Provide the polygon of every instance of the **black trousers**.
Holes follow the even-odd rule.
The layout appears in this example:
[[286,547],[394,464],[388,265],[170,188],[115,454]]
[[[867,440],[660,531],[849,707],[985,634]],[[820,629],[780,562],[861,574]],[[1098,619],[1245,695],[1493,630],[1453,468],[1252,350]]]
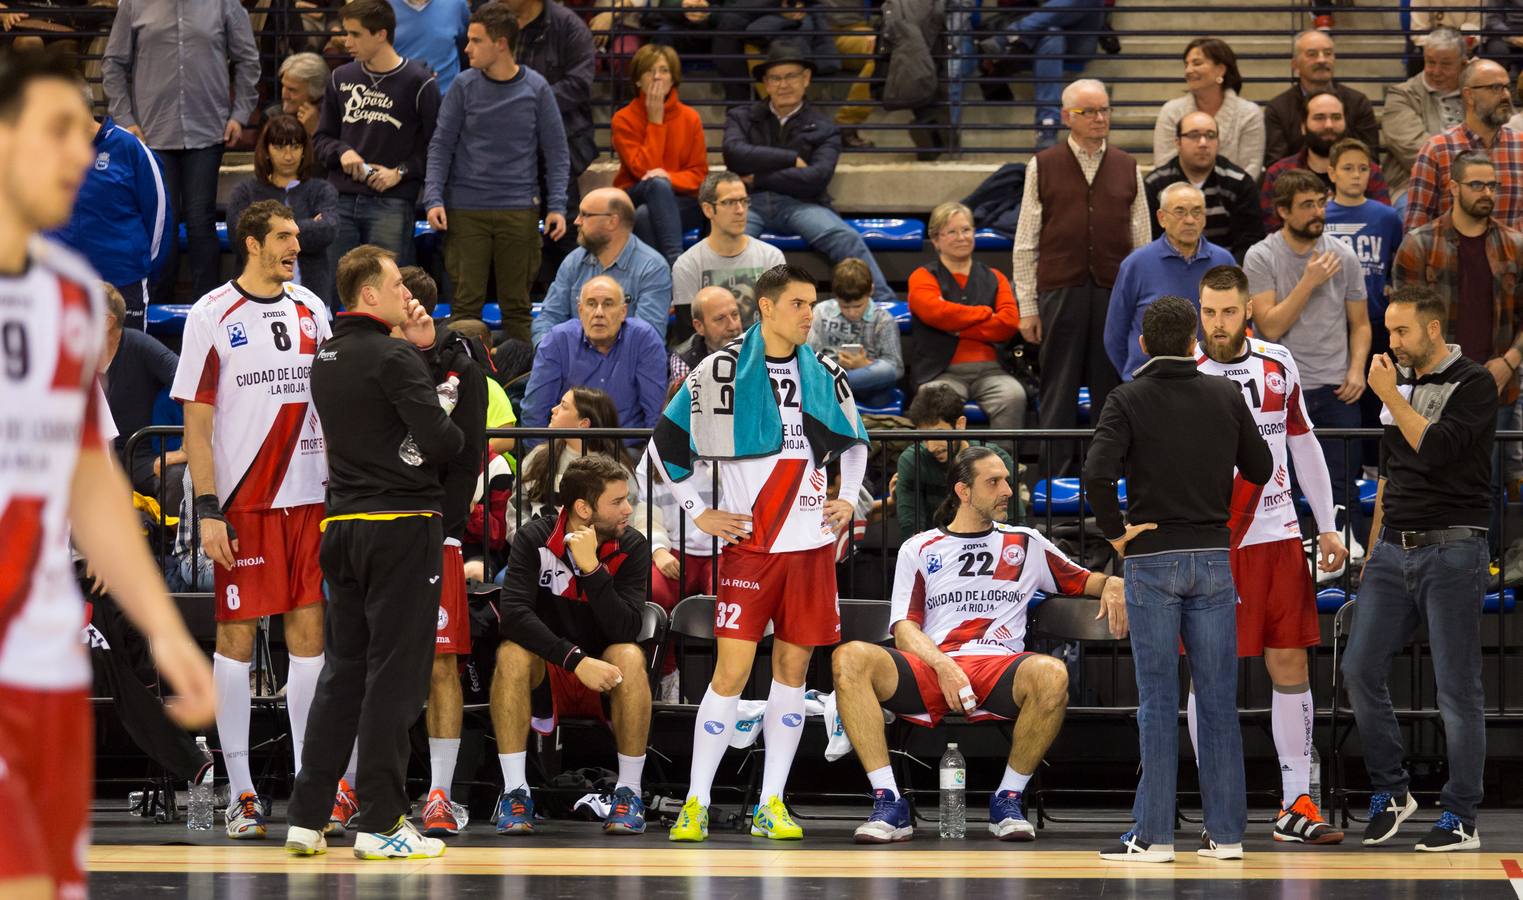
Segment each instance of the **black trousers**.
[[310,712],[301,772],[294,787],[288,813],[289,824],[320,831],[328,821],[337,785],[344,772],[357,734],[359,751],[356,791],[361,808],[353,827],[363,832],[387,832],[410,810],[404,783],[409,755],[408,730],[426,703],[433,660],[442,568],[442,524],[439,516],[414,516],[387,521],[351,520],[329,522],[321,543],[320,562],[329,591],[324,622],[325,664]]
[[[1039,426],[1045,429],[1073,428],[1077,426],[1078,389],[1082,386],[1089,386],[1091,404],[1090,423],[1097,423],[1108,393],[1120,384],[1120,378],[1104,349],[1104,328],[1109,306],[1110,288],[1098,286],[1088,275],[1084,284],[1043,292],[1038,298],[1042,335],[1039,353],[1041,376],[1039,412]],[[1046,444],[1039,477],[1047,477],[1046,462],[1050,461],[1056,475],[1062,475],[1077,463],[1074,442],[1060,441]]]

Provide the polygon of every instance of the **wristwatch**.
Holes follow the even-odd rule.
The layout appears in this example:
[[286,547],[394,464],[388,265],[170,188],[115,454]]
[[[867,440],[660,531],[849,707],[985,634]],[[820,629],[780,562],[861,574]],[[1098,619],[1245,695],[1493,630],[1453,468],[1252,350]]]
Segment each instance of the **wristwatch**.
[[407,177],[408,169],[406,163],[402,163],[397,166],[396,170],[398,173],[399,179]]

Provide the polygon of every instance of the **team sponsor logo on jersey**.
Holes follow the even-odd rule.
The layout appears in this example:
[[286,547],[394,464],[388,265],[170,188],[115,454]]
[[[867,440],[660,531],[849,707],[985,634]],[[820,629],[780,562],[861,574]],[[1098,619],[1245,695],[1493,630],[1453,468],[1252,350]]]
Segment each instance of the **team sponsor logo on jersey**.
[[312,318],[304,316],[300,318],[300,329],[304,335],[310,339],[315,339],[317,336],[317,326]]
[[929,553],[926,558],[926,565],[928,574],[935,574],[943,568],[943,561],[941,557],[938,553]]
[[812,469],[809,479],[811,487],[816,491],[823,491],[826,486],[826,477],[824,472],[819,469]]
[[233,348],[241,347],[249,343],[245,327],[241,322],[235,322],[226,325],[230,346]]
[[1287,478],[1287,474],[1284,466],[1278,466],[1274,474],[1274,480],[1277,485],[1283,488],[1286,484]]
[[94,165],[95,170],[103,172],[108,170],[110,163],[110,155],[108,151],[102,151],[97,156]]
[[1265,371],[1265,383],[1268,390],[1274,393],[1284,393],[1286,386],[1284,377],[1278,372],[1271,370]]
[[759,591],[760,589],[759,583],[749,580],[729,578],[723,578],[723,586],[744,590]]
[[436,630],[441,631],[448,627],[450,619],[447,610],[441,605],[438,611]]
[[1013,634],[1006,625],[999,625],[989,636],[997,641],[1008,641],[1014,638]]
[[253,556],[255,557],[239,558],[235,559],[234,568],[252,567],[266,564],[263,556]]
[[1011,566],[1019,566],[1024,562],[1025,556],[1025,552],[1023,548],[1016,544],[1012,544],[1005,547],[1002,552],[1002,558],[1005,563]]

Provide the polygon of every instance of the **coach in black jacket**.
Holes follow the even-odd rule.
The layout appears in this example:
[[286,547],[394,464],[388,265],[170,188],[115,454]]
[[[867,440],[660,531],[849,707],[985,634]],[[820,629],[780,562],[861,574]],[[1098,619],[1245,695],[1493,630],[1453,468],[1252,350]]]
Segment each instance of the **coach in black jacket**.
[[[1198,372],[1194,357],[1197,322],[1194,305],[1180,297],[1161,297],[1143,313],[1142,350],[1152,356],[1131,381],[1112,392],[1097,425],[1085,466],[1085,483],[1102,533],[1124,557],[1125,617],[1130,628],[1138,692],[1142,774],[1134,809],[1138,824],[1102,858],[1146,862],[1172,861],[1176,791],[1179,646],[1182,640],[1189,657],[1197,705],[1200,776],[1205,822],[1212,844],[1200,852],[1220,858],[1241,858],[1246,806],[1243,760],[1236,704],[1236,596],[1230,570],[1228,517],[1234,490],[1234,465],[1244,482],[1261,486],[1271,475],[1272,457],[1236,382]],[[1130,525],[1124,524],[1118,505],[1117,480],[1126,475]]]
[[[441,570],[443,490],[440,467],[462,451],[463,437],[442,406],[425,357],[437,353],[433,322],[406,290],[391,252],[366,244],[345,255],[338,267],[338,288],[347,312],[338,316],[333,336],[318,348],[311,375],[313,401],[324,428],[329,474],[320,561],[329,591],[325,615],[326,661],[309,719],[312,724],[288,812],[288,849],[300,853],[319,853],[337,787],[358,733],[361,751],[357,787],[364,799],[355,820],[355,853],[363,858],[438,856],[443,842],[420,837],[405,818],[410,806],[404,783],[408,754],[407,730],[422,707],[428,690]],[[406,341],[390,336],[398,327]]]

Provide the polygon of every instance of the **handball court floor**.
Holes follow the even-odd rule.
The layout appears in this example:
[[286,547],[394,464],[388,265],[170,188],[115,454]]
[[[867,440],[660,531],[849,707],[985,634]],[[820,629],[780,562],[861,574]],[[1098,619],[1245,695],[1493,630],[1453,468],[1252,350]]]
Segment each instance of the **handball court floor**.
[[546,821],[532,838],[498,837],[487,823],[476,821],[436,861],[364,862],[352,857],[349,838],[337,840],[325,856],[300,859],[288,856],[280,845],[284,824],[273,825],[267,841],[233,844],[216,831],[192,834],[180,823],[162,825],[114,812],[96,814],[88,858],[91,898],[217,897],[235,900],[415,898],[617,898],[623,900],[754,898],[761,900],[985,900],[989,898],[1086,898],[1090,897],[1386,900],[1390,898],[1523,898],[1523,810],[1485,810],[1480,822],[1484,853],[1418,854],[1410,849],[1438,814],[1424,808],[1385,849],[1364,849],[1358,843],[1358,824],[1352,823],[1345,844],[1335,847],[1280,846],[1267,837],[1266,811],[1252,810],[1246,860],[1220,863],[1196,858],[1190,828],[1179,830],[1173,865],[1108,863],[1095,855],[1125,829],[1111,824],[1046,824],[1034,844],[999,844],[972,820],[966,841],[942,841],[932,825],[918,825],[914,841],[887,847],[859,847],[850,842],[854,822],[803,821],[808,837],[802,843],[776,843],[730,831],[715,831],[704,845],[673,845],[655,824],[645,836],[605,838],[594,822]]

